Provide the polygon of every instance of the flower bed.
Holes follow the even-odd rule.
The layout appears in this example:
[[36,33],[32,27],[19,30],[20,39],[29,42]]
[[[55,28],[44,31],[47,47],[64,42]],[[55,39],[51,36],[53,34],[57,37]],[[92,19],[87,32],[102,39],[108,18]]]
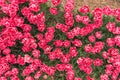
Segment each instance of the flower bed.
[[91,13],[88,6],[86,5],[82,7],[74,14],[74,0],[66,0],[66,4],[63,7],[65,11],[60,11],[61,5],[61,0],[51,0],[51,6],[47,6],[46,1],[48,0],[1,0],[0,2],[1,13],[0,11],[0,80],[44,80],[42,79],[49,80],[120,80],[120,55],[119,51],[120,43],[120,9],[112,9],[108,6],[101,8],[95,8]]

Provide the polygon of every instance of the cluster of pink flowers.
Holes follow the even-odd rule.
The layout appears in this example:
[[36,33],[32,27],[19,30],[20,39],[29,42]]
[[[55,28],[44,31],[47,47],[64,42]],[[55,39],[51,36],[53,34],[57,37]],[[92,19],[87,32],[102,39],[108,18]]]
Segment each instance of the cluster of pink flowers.
[[[2,11],[0,14],[5,14],[8,16],[3,16],[0,20],[0,80],[6,80],[9,78],[12,80],[20,80],[20,77],[17,75],[21,75],[26,80],[37,80],[41,77],[43,73],[47,74],[48,76],[52,76],[56,75],[56,71],[65,71],[66,73],[66,80],[82,80],[82,76],[78,76],[74,67],[76,66],[79,68],[78,72],[82,71],[86,74],[86,80],[96,80],[96,76],[92,77],[91,75],[95,69],[91,67],[100,67],[104,65],[105,67],[104,71],[99,77],[100,80],[110,80],[110,78],[113,80],[120,80],[119,78],[120,70],[120,55],[119,51],[120,43],[120,27],[115,25],[117,21],[120,22],[120,9],[112,9],[108,6],[107,6],[103,8],[97,8],[92,11],[93,19],[93,20],[86,14],[90,13],[90,8],[86,5],[82,7],[78,10],[80,14],[73,15],[74,5],[75,4],[74,0],[66,0],[66,4],[64,6],[64,12],[65,10],[63,17],[65,18],[65,22],[61,23],[57,21],[50,21],[50,23],[54,24],[54,26],[50,26],[46,24],[46,14],[43,10],[42,12],[40,5],[45,4],[49,1],[47,0],[8,0],[8,2],[5,1],[7,0],[0,0],[0,7]],[[50,6],[47,14],[51,14],[52,16],[56,16],[59,14],[58,7],[61,4],[62,0],[51,0],[51,6]],[[111,16],[115,17],[116,21],[116,22],[110,22],[106,23],[106,25],[102,26],[104,22],[103,21],[104,16]],[[46,55],[48,59],[51,62],[57,60],[61,63],[55,63],[55,65],[51,66],[44,62],[45,58],[43,55]],[[56,39],[55,36],[61,34],[56,34],[57,30],[59,30],[64,34],[66,38],[64,39]],[[106,28],[106,32],[108,32],[114,36],[108,38],[101,30],[102,27]],[[21,46],[20,50],[16,49],[19,51],[14,51],[13,47],[16,47]],[[94,59],[89,55],[100,55],[103,57],[95,57]],[[83,53],[88,53],[87,56],[82,56],[79,54],[85,54]],[[24,5],[24,3],[29,5],[21,7],[18,6],[23,5]],[[79,23],[81,23],[85,25],[81,27],[80,27]],[[32,31],[36,31],[37,34],[33,34]],[[19,41],[22,46],[17,44]],[[101,40],[106,36],[105,40]],[[69,49],[66,51],[62,50],[64,49]],[[34,73],[34,75],[33,76],[30,74]],[[33,29],[37,29],[37,31],[35,30]],[[74,65],[74,63],[76,64],[78,65]],[[20,67],[16,67],[16,65],[18,66]],[[26,22],[27,19],[27,24]],[[107,52],[106,50],[107,47]]]
[[102,52],[101,51],[104,47],[104,42],[100,41],[99,42],[95,42],[94,46],[93,48],[92,44],[86,44],[84,48],[85,52],[94,54],[98,53]]

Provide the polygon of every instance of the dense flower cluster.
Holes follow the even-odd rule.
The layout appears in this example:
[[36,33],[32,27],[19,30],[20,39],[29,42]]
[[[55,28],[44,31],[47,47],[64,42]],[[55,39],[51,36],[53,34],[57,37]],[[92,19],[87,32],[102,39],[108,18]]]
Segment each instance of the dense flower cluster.
[[[74,15],[73,13],[74,7],[74,0],[66,0],[66,3],[63,8],[65,12],[60,18],[60,20],[62,16],[65,19],[59,21],[59,18],[55,19],[54,18],[64,11],[59,11],[59,7],[62,1],[63,0],[51,0],[51,5],[48,9],[46,8],[47,13],[43,11],[40,5],[46,4],[49,0],[0,0],[0,7],[2,11],[0,15],[4,14],[8,15],[0,18],[0,80],[6,80],[8,79],[13,80],[38,80],[45,74],[49,76],[50,77],[57,76],[66,78],[62,80],[111,80],[109,79],[116,80],[120,80],[120,55],[119,51],[120,43],[120,27],[116,23],[120,23],[120,9],[112,9],[108,6],[101,8],[97,8],[92,11],[92,14],[90,14],[90,8],[86,5],[78,9],[78,14]],[[116,21],[104,21],[104,17],[110,17],[110,16],[114,17]],[[83,76],[78,74],[84,73],[86,77],[81,77]],[[94,72],[97,67],[99,74]],[[56,74],[60,72],[65,72],[65,74]],[[53,19],[46,20],[51,16]],[[47,76],[42,77],[46,80]],[[103,68],[99,70],[99,68],[105,66]],[[94,76],[97,74],[99,77]],[[21,5],[25,5],[22,8]],[[64,20],[64,23],[60,22]],[[91,17],[87,15],[93,16]],[[23,79],[20,77],[21,75]],[[54,79],[57,80],[59,79]]]

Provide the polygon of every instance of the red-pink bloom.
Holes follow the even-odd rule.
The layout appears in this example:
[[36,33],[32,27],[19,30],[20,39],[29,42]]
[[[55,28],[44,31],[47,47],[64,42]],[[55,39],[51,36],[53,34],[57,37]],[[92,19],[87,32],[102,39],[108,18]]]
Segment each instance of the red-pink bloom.
[[43,34],[39,33],[40,34],[36,34],[38,35],[36,36],[38,40],[42,40],[43,38]]
[[69,52],[71,57],[76,57],[78,53],[77,48],[75,47],[70,47],[70,48]]
[[82,21],[83,23],[87,25],[90,21],[89,17],[87,16],[83,16]]
[[20,65],[25,65],[24,57],[23,57],[19,55],[18,54],[17,63]]
[[40,56],[40,51],[35,49],[35,50],[32,51],[32,55],[36,58],[39,58]]
[[113,70],[113,72],[111,76],[112,78],[112,80],[117,80],[118,76],[119,76],[119,72],[117,70]]
[[0,80],[7,80],[7,78],[2,76],[1,75]]
[[100,59],[98,58],[93,61],[94,66],[101,66],[103,63],[104,62]]
[[33,64],[38,67],[40,67],[42,63],[40,59],[34,59],[32,63]]
[[96,38],[101,39],[102,37],[102,33],[99,31],[95,33]]
[[6,71],[10,69],[10,65],[8,63],[4,62],[5,63],[1,62],[0,63],[0,76],[3,75]]
[[110,48],[109,47],[108,52],[110,55],[111,56],[117,56],[119,54],[119,50],[115,48]]
[[112,9],[108,6],[107,6],[103,8],[103,14],[107,15],[111,15],[112,13]]
[[92,49],[92,45],[91,44],[87,44],[86,46],[85,44],[84,50],[88,53],[90,53]]
[[63,44],[65,48],[66,47],[70,47],[71,44],[69,40],[64,40]]
[[8,55],[6,54],[10,54],[11,50],[8,48],[7,48],[3,50],[3,54]]
[[106,59],[109,57],[109,53],[105,51],[103,53],[102,51],[102,56],[105,60]]
[[30,46],[32,49],[36,49],[38,45],[37,46],[37,42],[36,44],[35,42],[30,45]]
[[64,66],[66,71],[72,70],[73,66],[70,64],[65,64],[65,66]]
[[50,10],[49,10],[52,15],[57,15],[58,13],[57,8],[53,7],[51,7]]
[[82,7],[79,9],[79,12],[84,13],[88,13],[90,11],[88,5],[86,5]]
[[81,22],[83,19],[83,17],[79,15],[77,15],[75,16],[76,22]]
[[48,70],[45,72],[49,75],[55,75],[55,73],[56,69],[53,67],[48,67]]
[[105,42],[99,41],[98,42],[97,41],[91,51],[93,54],[99,53],[104,47],[105,44],[103,43]]
[[105,72],[107,75],[111,75],[113,72],[114,67],[110,64],[107,64],[106,67]]
[[74,9],[74,5],[70,3],[66,3],[64,7],[64,9],[66,12],[70,12]]
[[106,43],[107,41],[108,46],[113,47],[115,44],[114,38],[107,38]]
[[70,18],[65,19],[65,24],[69,26],[73,26],[74,22],[74,21],[73,17],[68,17]]
[[6,77],[10,77],[12,75],[11,71],[7,71],[4,75]]
[[60,59],[61,62],[64,63],[69,63],[70,59],[70,54],[65,54],[67,55],[63,55]]
[[61,3],[61,0],[52,0],[52,5],[57,6]]
[[56,64],[56,66],[55,66],[58,71],[64,71],[65,69],[65,64]]
[[92,63],[92,59],[91,58],[87,58],[82,57],[78,58],[77,63],[79,65],[79,69],[84,71],[85,73],[89,75],[90,74],[92,73],[92,66],[91,68]]
[[95,42],[96,39],[94,35],[90,35],[88,38],[90,42]]
[[71,42],[77,47],[81,47],[82,45],[82,41],[77,39],[75,39],[75,40]]
[[29,63],[33,62],[33,60],[31,56],[27,54],[25,54],[24,57],[24,62]]
[[114,39],[116,46],[120,46],[120,36],[118,35],[114,37]]
[[13,76],[17,76],[19,72],[18,68],[12,68],[11,73]]
[[31,76],[28,76],[24,79],[27,80],[33,80],[35,79]]
[[65,12],[64,17],[67,18],[72,17],[73,16],[72,12]]
[[74,80],[82,80],[82,78],[75,77]]
[[63,44],[62,40],[56,40],[54,43],[55,46],[57,47],[61,47]]
[[38,12],[40,9],[39,4],[30,2],[29,7],[30,10],[34,12]]
[[35,79],[39,79],[39,78],[42,74],[42,72],[41,71],[37,71],[34,76]]
[[104,74],[100,75],[100,80],[109,80],[109,78],[107,74]]
[[93,69],[91,68],[93,67],[86,67],[84,70],[85,73],[89,75],[91,74]]
[[11,76],[10,79],[13,80],[20,80],[18,76],[14,75],[15,76]]
[[95,80],[93,77],[92,79],[89,75],[85,77],[87,78],[85,79],[90,80]]
[[114,22],[110,22],[106,25],[106,29],[107,28],[109,32],[113,32],[113,31],[115,28],[115,23]]
[[30,32],[32,30],[31,26],[27,24],[24,24],[20,27],[22,28],[24,32]]
[[69,80],[73,80],[73,79],[75,75],[74,76],[74,72],[71,68],[71,70],[68,70],[66,74],[67,74],[66,79]]

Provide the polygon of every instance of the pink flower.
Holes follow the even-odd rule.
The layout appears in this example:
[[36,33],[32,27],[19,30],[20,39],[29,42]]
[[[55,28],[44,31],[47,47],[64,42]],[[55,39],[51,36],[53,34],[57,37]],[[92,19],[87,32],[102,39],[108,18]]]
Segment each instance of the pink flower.
[[76,22],[82,22],[83,18],[82,16],[78,15],[75,16]]
[[55,46],[57,47],[61,47],[63,44],[62,40],[56,40],[54,43]]
[[70,3],[66,3],[64,7],[64,9],[66,12],[70,12],[74,9],[74,5]]
[[110,48],[109,47],[108,52],[110,55],[111,56],[117,56],[119,54],[119,50],[115,48]]
[[101,39],[102,37],[102,33],[99,31],[95,33],[96,38]]
[[40,56],[40,51],[35,49],[35,50],[32,51],[32,56],[33,54],[34,58],[39,58]]
[[4,75],[6,77],[10,77],[12,75],[11,71],[7,71]]
[[89,75],[92,73],[92,67],[86,67],[84,70],[85,73]]
[[29,63],[33,62],[33,61],[32,57],[27,54],[25,54],[24,57],[24,62]]
[[109,80],[109,78],[107,74],[104,74],[100,75],[100,80]]
[[82,41],[77,39],[75,39],[75,40],[71,42],[77,47],[81,47],[82,45]]
[[7,80],[7,78],[2,76],[1,75],[0,80]]
[[64,55],[60,58],[60,60],[63,64],[64,63],[69,63],[70,59],[70,55],[68,54]]
[[13,80],[20,80],[18,76],[14,75],[16,76],[11,76],[10,79]]
[[108,46],[112,47],[113,45],[114,47],[115,43],[114,38],[107,38],[106,43],[107,41]]
[[88,5],[86,5],[82,7],[79,9],[79,12],[84,13],[84,14],[89,12],[90,11]]
[[103,63],[104,62],[100,59],[98,58],[93,61],[94,66],[101,66]]
[[27,24],[24,24],[20,27],[24,30],[22,31],[29,32],[32,30],[31,26]]
[[64,16],[66,19],[73,16],[72,12],[65,12]]
[[87,78],[85,79],[90,80],[95,80],[93,77],[92,79],[89,75],[85,77]]
[[10,54],[11,50],[8,48],[7,48],[3,50],[3,54],[8,55],[6,54]]
[[70,48],[69,52],[71,57],[76,57],[78,53],[77,48],[75,47],[70,47]]
[[52,0],[52,5],[57,6],[61,3],[61,0]]
[[95,42],[96,39],[94,35],[90,35],[88,38],[90,42]]
[[42,72],[41,71],[37,71],[34,76],[35,79],[39,79],[39,78],[42,74]]
[[109,53],[108,53],[104,51],[103,53],[102,51],[102,56],[105,60],[106,59],[109,57]]
[[19,55],[17,59],[17,63],[20,65],[25,65],[25,62],[23,57]]
[[56,69],[53,67],[48,67],[48,69],[46,73],[49,75],[55,75],[55,73]]
[[42,40],[43,38],[43,34],[39,33],[40,34],[36,34],[38,35],[36,36],[38,40]]
[[109,32],[113,32],[113,31],[115,28],[115,23],[114,22],[110,22],[106,25],[106,29],[107,28]]
[[87,16],[83,16],[82,21],[83,23],[87,25],[90,21],[89,17]]
[[91,44],[87,44],[86,46],[85,44],[84,50],[89,53],[90,53],[92,49],[92,45]]
[[[67,64],[64,66],[66,71],[71,71],[73,67],[71,64]],[[73,73],[73,72],[72,71],[72,73]]]
[[58,71],[64,71],[65,69],[65,64],[58,64],[55,66]]
[[65,40],[63,43],[64,47],[70,47],[71,44],[69,40]]
[[68,70],[66,74],[67,74],[66,79],[69,80],[73,80],[74,76],[74,71],[72,70]]
[[53,15],[57,15],[58,13],[57,8],[51,7],[50,9],[50,13]]
[[34,80],[34,78],[30,76],[28,76],[24,79],[27,80]]
[[75,77],[74,80],[82,80],[82,78]]
[[40,9],[39,5],[36,3],[34,3],[30,2],[29,7],[30,10],[34,12],[38,12]]
[[17,76],[19,72],[18,68],[14,68],[11,70],[11,74],[14,76]]
[[108,6],[107,6],[103,8],[103,13],[106,15],[111,15],[112,13],[112,9]]
[[108,64],[107,63],[105,72],[107,75],[111,75],[113,72],[114,67],[110,64]]

